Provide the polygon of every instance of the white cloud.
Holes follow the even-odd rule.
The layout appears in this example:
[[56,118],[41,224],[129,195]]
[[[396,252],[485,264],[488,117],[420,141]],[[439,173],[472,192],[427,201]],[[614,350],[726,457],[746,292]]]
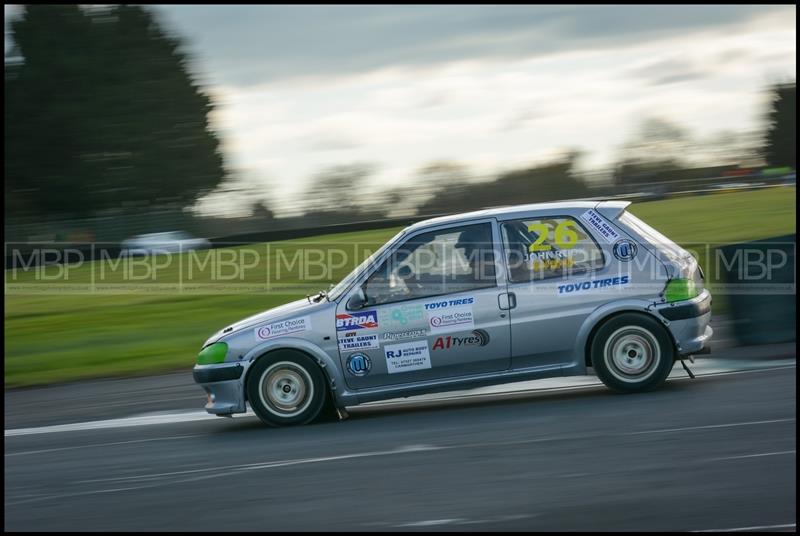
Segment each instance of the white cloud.
[[750,131],[760,127],[764,112],[764,89],[780,77],[796,78],[796,8],[792,6],[462,6],[363,6],[351,7],[275,6],[172,6],[158,8],[181,34],[187,37],[199,70],[208,74],[218,105],[214,120],[223,135],[230,164],[274,185],[271,201],[277,212],[307,187],[310,177],[324,167],[357,162],[375,163],[377,169],[371,187],[397,185],[415,177],[418,170],[431,161],[450,160],[465,163],[478,175],[541,160],[572,147],[585,150],[585,167],[607,166],[644,117],[655,114],[686,127],[694,136],[703,137],[722,130]]
[[[694,135],[703,136],[722,130],[753,130],[763,114],[763,92],[773,69],[794,77],[794,21],[765,29],[755,22],[751,30],[731,35],[709,32],[690,39],[664,39],[635,46],[582,50],[504,62],[460,61],[424,70],[397,68],[350,76],[331,86],[270,84],[253,88],[231,88],[230,128],[241,163],[254,162],[262,154],[281,154],[282,164],[268,169],[278,184],[293,184],[282,192],[283,200],[297,194],[315,171],[326,166],[365,160],[379,165],[374,182],[390,186],[416,177],[416,171],[433,159],[463,162],[481,173],[533,162],[572,147],[586,150],[588,165],[607,166],[646,115],[660,115],[687,127]],[[316,139],[342,142],[336,151],[315,151],[308,141]]]

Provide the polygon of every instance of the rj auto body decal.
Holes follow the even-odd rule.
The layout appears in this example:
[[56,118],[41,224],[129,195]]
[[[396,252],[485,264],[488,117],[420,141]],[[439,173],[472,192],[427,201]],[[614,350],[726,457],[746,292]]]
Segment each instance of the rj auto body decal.
[[431,368],[431,363],[427,341],[416,341],[400,344],[384,346],[384,351],[387,362],[387,369],[389,374]]

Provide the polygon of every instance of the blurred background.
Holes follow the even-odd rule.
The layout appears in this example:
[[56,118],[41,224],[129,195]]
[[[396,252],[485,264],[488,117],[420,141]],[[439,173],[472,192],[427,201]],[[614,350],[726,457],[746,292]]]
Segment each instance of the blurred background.
[[[732,311],[721,284],[742,280],[714,267],[721,246],[778,237],[791,244],[795,230],[796,138],[796,6],[461,6],[260,6],[6,5],[5,12],[5,101],[6,385],[190,367],[198,345],[219,326],[332,284],[407,223],[428,217],[501,205],[572,199],[629,199],[634,213],[698,255],[715,293],[715,313]],[[192,297],[166,288],[169,297],[89,289],[82,295],[66,294],[52,283],[96,282],[96,274],[114,273],[103,282],[125,282],[127,273],[109,262],[95,270],[91,262],[53,279],[31,271],[39,263],[63,262],[36,258],[37,248],[92,250],[100,243],[112,253],[148,254],[159,241],[170,256],[193,248],[240,254],[238,247],[302,238],[324,247],[364,246],[322,282],[296,273],[282,292],[263,286],[263,258],[235,281],[256,285]],[[171,268],[151,277],[154,283],[184,282],[186,274]],[[7,284],[41,282],[35,295]],[[215,281],[213,268],[193,281]],[[142,331],[157,333],[157,341],[141,339]],[[187,320],[187,310],[208,312]]]
[[651,200],[679,192],[762,186],[778,180],[795,180],[795,6],[509,6],[465,6],[456,12],[446,6],[111,6],[5,6],[5,10],[5,241],[120,241],[137,234],[181,229],[203,238],[388,218],[449,213],[502,204],[619,195]]
[[[796,5],[440,6],[5,5],[4,363],[5,407],[5,530],[193,530],[533,530],[796,531]],[[205,339],[233,322],[328,288],[409,223],[434,216],[489,207],[569,199],[630,199],[629,211],[697,256],[713,296],[711,352],[689,363],[694,379],[677,363],[663,388],[630,396],[614,395],[595,376],[563,377],[377,402],[349,408],[350,419],[282,429],[263,428],[252,412],[223,420],[205,413],[206,396],[190,373]]]

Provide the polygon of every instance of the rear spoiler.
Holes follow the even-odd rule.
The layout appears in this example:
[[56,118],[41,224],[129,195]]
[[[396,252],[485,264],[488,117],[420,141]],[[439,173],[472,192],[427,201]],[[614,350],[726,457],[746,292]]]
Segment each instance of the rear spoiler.
[[595,211],[599,212],[604,217],[609,220],[614,220],[620,216],[631,203],[630,201],[600,201],[595,207]]

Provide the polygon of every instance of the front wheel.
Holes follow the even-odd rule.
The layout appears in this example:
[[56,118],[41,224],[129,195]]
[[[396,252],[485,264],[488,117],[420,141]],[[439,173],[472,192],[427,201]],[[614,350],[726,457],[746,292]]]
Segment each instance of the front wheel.
[[591,360],[598,376],[605,385],[614,390],[621,392],[637,392],[655,389],[663,384],[672,369],[675,359],[675,352],[670,338],[664,327],[655,319],[638,313],[625,313],[611,318],[600,327],[593,338],[591,345]]
[[249,402],[254,411],[263,422],[272,426],[278,426],[310,423],[320,415],[328,400],[326,384],[323,373],[313,360],[304,354],[279,350],[265,355],[256,362],[249,374],[246,388]]

